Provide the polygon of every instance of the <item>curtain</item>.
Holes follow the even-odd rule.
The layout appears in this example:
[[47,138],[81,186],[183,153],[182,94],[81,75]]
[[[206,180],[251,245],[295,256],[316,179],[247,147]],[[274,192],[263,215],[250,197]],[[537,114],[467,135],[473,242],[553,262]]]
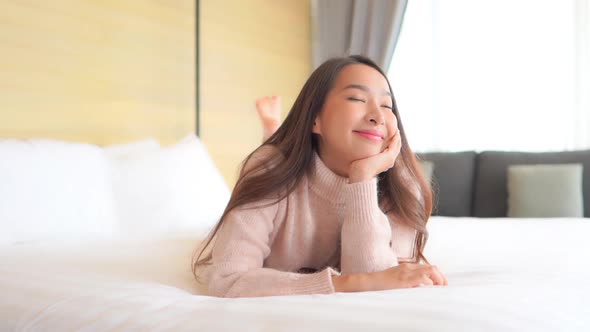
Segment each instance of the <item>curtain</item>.
[[314,69],[326,60],[332,57],[359,54],[372,58],[385,72],[389,68],[401,29],[404,14],[408,0],[311,0],[312,28],[312,58]]
[[575,0],[575,46],[576,50],[575,69],[575,112],[574,119],[575,123],[574,134],[572,145],[576,148],[590,148],[590,1],[586,0]]
[[393,88],[409,142],[414,151],[506,150],[511,151],[552,151],[590,149],[590,9],[588,0],[501,0],[493,1],[453,0],[421,0],[409,3],[404,16],[404,25],[388,75]]

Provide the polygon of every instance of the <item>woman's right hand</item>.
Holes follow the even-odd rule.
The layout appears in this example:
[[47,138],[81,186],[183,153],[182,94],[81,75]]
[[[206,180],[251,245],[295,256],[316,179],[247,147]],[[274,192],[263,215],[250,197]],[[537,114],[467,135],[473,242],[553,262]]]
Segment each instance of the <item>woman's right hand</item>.
[[448,285],[448,280],[434,265],[430,265],[411,263],[401,263],[399,265],[380,272],[364,273],[333,277],[334,285],[336,292],[351,292],[372,291],[419,287],[420,286],[430,286],[435,285],[440,286],[444,286]]
[[392,118],[387,120],[387,134],[391,136],[387,145],[381,153],[365,158],[353,161],[349,167],[349,173],[348,175],[350,183],[360,182],[368,180],[373,177],[377,176],[378,174],[386,171],[393,167],[397,159],[400,154],[402,145],[401,134],[397,126],[397,120],[394,114],[392,112],[388,117]]

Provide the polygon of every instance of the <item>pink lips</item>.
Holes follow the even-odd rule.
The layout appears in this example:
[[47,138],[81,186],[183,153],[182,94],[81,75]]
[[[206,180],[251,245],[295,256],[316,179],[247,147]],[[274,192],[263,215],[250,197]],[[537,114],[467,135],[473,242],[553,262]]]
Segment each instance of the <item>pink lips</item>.
[[384,140],[384,136],[379,131],[373,130],[355,130],[354,132],[372,141],[377,142],[381,142]]

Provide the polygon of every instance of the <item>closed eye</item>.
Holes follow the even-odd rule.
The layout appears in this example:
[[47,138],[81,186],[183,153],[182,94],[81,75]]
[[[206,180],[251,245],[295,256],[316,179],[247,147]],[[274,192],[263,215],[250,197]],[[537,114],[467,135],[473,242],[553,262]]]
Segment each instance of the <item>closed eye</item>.
[[381,105],[382,107],[392,110],[392,106],[386,105]]
[[364,103],[365,102],[364,100],[352,97],[348,97],[348,100],[355,101],[359,101]]

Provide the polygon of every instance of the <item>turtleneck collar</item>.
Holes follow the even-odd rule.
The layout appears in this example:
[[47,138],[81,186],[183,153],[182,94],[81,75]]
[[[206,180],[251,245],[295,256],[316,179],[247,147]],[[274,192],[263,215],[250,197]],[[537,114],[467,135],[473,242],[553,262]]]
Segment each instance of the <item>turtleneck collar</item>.
[[317,152],[314,152],[313,162],[314,169],[310,181],[310,185],[316,192],[332,202],[336,204],[344,204],[344,188],[348,183],[348,178],[342,177],[336,174],[324,164]]

